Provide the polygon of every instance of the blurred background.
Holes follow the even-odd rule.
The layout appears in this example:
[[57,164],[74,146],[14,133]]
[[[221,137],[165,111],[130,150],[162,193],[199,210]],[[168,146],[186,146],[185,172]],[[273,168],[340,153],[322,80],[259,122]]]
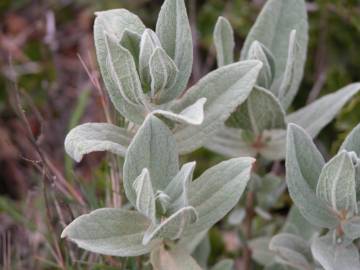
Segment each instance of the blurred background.
[[[63,144],[66,133],[77,124],[85,122],[105,121],[102,105],[103,97],[89,78],[99,78],[94,52],[92,29],[95,11],[116,8],[126,8],[140,16],[146,25],[153,28],[162,0],[0,0],[0,269],[117,269],[121,259],[95,255],[75,249],[59,237],[63,226],[75,216],[95,208],[111,205],[109,193],[111,171],[107,161],[107,155],[103,153],[89,155],[79,164],[74,164],[65,154]],[[292,109],[299,108],[319,97],[360,79],[360,0],[315,0],[307,3],[310,23],[310,42],[304,80]],[[212,31],[218,16],[222,15],[228,18],[234,27],[237,45],[236,52],[237,57],[246,35],[265,1],[261,0],[189,0],[188,11],[193,30],[194,46],[194,64],[191,83],[195,82],[205,74],[216,67],[214,48],[212,44]],[[346,134],[360,121],[360,95],[346,105],[335,121],[325,128],[317,139],[317,143],[326,157],[335,153]],[[237,257],[238,239],[231,234],[231,229],[223,231],[227,224],[220,224],[210,232],[211,254],[210,261],[214,262],[221,257]],[[225,158],[201,149],[183,159],[195,159],[198,163],[196,174]],[[290,202],[285,194],[279,203],[279,208],[272,210],[280,217],[285,214]],[[136,268],[136,260],[129,259],[128,266]]]

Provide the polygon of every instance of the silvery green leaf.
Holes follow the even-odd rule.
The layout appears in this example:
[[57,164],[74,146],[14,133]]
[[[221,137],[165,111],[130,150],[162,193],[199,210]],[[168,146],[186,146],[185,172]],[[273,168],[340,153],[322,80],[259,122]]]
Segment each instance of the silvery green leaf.
[[259,87],[255,87],[251,92],[249,96],[245,102],[238,107],[234,113],[230,117],[225,123],[231,127],[239,128],[253,132],[256,135],[260,135],[264,130],[279,129],[286,129],[285,117],[285,113],[281,105],[276,97],[269,91],[263,88]]
[[296,205],[304,217],[311,223],[316,226],[328,228],[333,228],[338,225],[338,221],[334,212],[330,210],[326,203],[315,196],[315,190],[320,172],[324,164],[324,161],[321,155],[316,148],[311,139],[303,129],[293,124],[288,125],[287,138],[286,169],[286,179],[290,195]]
[[355,184],[355,169],[353,165],[352,161],[349,155],[346,151],[342,151],[334,157],[327,163],[326,163],[321,172],[318,182],[316,193],[318,197],[328,203],[331,208],[335,211],[339,213],[344,212],[357,212],[357,208]]
[[277,256],[277,258],[281,263],[286,264],[301,270],[305,270],[312,269],[309,261],[311,257],[310,247],[308,243],[298,236],[286,233],[282,233],[274,236],[271,240],[269,245],[269,249],[275,252]]
[[150,220],[144,216],[137,212],[113,208],[102,208],[81,216],[72,221],[63,231],[61,236],[62,238],[66,237],[77,244],[81,248],[94,252],[106,255],[117,256],[138,256],[149,252],[160,242],[156,241],[153,241],[147,245],[143,245],[142,241],[145,231],[150,225]]
[[314,237],[313,236],[318,234],[318,228],[314,226],[305,219],[299,210],[295,205],[292,205],[292,206],[287,216],[286,222],[282,229],[282,233],[283,232],[294,234],[299,236],[304,239],[309,240]]
[[158,225],[152,225],[146,232],[143,239],[144,246],[154,239],[160,238],[165,239],[175,240],[180,238],[186,229],[197,220],[197,213],[194,207],[188,206],[178,210],[178,211],[174,213],[169,217],[168,217]]
[[358,124],[348,135],[343,143],[340,148],[340,151],[343,150],[349,151],[349,155],[351,156],[356,172],[356,195],[359,200],[360,198],[360,124]]
[[294,123],[304,128],[307,132],[312,138],[316,137],[319,132],[330,122],[344,105],[347,102],[356,94],[360,91],[360,83],[353,83],[339,90],[334,93],[324,96],[310,104],[299,110],[295,112],[288,115],[287,120],[288,123]]
[[131,140],[131,134],[125,129],[111,124],[105,123],[85,123],[87,124],[82,124],[72,129],[67,135],[65,139],[65,149],[68,155],[70,155],[75,161],[80,162],[83,156],[84,155],[92,152],[101,151],[109,151],[113,153],[121,156],[125,156],[126,150]]
[[126,29],[123,33],[121,37],[120,44],[123,48],[127,49],[131,54],[134,60],[136,67],[138,68],[139,61],[140,47],[141,35],[139,35],[139,34]]
[[297,60],[297,56],[299,52],[300,48],[298,46],[296,36],[296,30],[292,30],[290,34],[289,46],[288,51],[288,55],[285,70],[280,83],[278,92],[278,96],[284,109],[287,109],[291,104],[298,90],[299,84],[302,77],[298,77],[296,73],[297,71],[296,67],[298,63]]
[[174,177],[166,188],[165,193],[169,195],[170,200],[169,211],[171,213],[183,207],[188,206],[188,197],[189,187],[193,177],[193,173],[195,168],[196,162],[191,162],[183,165],[178,174]]
[[204,172],[201,176],[191,183],[189,190],[189,205],[192,205],[196,210],[198,214],[198,220],[184,232],[184,235],[194,235],[209,228],[226,215],[236,204],[239,200],[250,178],[250,173],[254,159],[246,157],[248,158],[237,158],[222,162]]
[[166,53],[162,48],[156,48],[150,58],[150,62],[149,64],[150,68],[151,84],[151,92],[152,98],[158,93],[166,90],[174,85],[177,76],[178,70],[174,62]]
[[311,250],[315,260],[319,262],[322,267],[326,270],[337,270],[341,269],[352,270],[356,270],[360,269],[359,253],[355,245],[351,244],[347,245],[334,243],[332,238],[329,234],[323,237],[315,238],[311,246]]
[[342,145],[341,144],[340,150],[353,151],[356,153],[359,158],[360,158],[360,124],[358,124],[349,134],[346,138]]
[[237,106],[244,102],[250,93],[256,81],[257,76],[262,66],[261,62],[254,60],[248,60],[225,66],[211,72],[203,78],[186,92],[182,98],[171,107],[172,112],[180,112],[200,98],[206,98],[207,100],[204,109],[205,118],[202,124],[198,126],[184,126],[177,131],[175,135],[180,153],[188,153],[202,146],[208,138],[212,136],[223,124],[223,122],[227,119]]
[[191,254],[191,255],[196,261],[202,269],[207,269],[208,261],[210,254],[211,250],[211,246],[209,237],[206,233],[206,235],[202,240],[196,247],[196,248]]
[[225,17],[220,16],[217,21],[214,30],[213,36],[217,57],[218,68],[219,67],[230,64],[234,62],[234,46],[235,48],[234,33],[232,27],[229,21]]
[[155,199],[155,195],[152,186],[150,177],[149,172],[146,167],[144,168],[141,173],[135,180],[133,184],[136,192],[136,209],[141,213],[147,217],[154,223],[156,222],[156,214]]
[[257,82],[258,85],[265,88],[270,89],[271,86],[275,75],[275,64],[273,55],[271,53],[264,45],[257,41],[254,41],[250,47],[247,57],[247,59],[259,60],[263,63],[263,67],[259,74]]
[[178,246],[184,249],[190,254],[192,254],[200,244],[207,236],[208,232],[208,230],[206,230],[196,234],[198,235],[182,236],[181,239],[177,242],[177,246]]
[[252,252],[252,259],[261,265],[265,266],[274,263],[274,259],[275,255],[273,251],[270,251],[269,247],[270,239],[269,237],[260,237],[252,239],[248,242]]
[[155,270],[202,270],[200,266],[196,262],[185,250],[176,247],[172,249],[166,249],[162,246],[156,249],[151,252],[150,259],[152,265]]
[[[136,106],[126,101],[122,96],[117,86],[112,78],[112,72],[108,63],[109,61],[109,56],[105,40],[105,34],[110,35],[120,41],[125,30],[141,35],[145,28],[145,27],[139,18],[135,15],[124,9],[115,9],[96,13],[96,17],[94,25],[94,38],[97,58],[104,83],[114,106],[119,113],[128,119],[138,124],[142,124],[144,117],[144,111],[142,106]],[[122,64],[119,68],[125,68]]]
[[193,54],[192,36],[189,21],[187,15],[186,8],[184,0],[165,0],[165,1],[161,8],[156,26],[156,33],[160,40],[163,47],[168,55],[173,59],[179,71],[175,83],[172,88],[162,92],[159,98],[159,103],[165,103],[177,97],[186,87],[192,70]]
[[229,259],[224,259],[220,261],[210,269],[213,270],[230,270],[234,269],[234,265],[235,265],[233,260]]
[[360,218],[359,216],[355,216],[345,222],[342,226],[343,229],[346,236],[347,237],[352,240],[354,240],[360,238]]
[[256,149],[252,147],[248,141],[243,138],[244,131],[237,129],[233,128],[229,128],[223,125],[216,133],[205,142],[205,147],[210,150],[222,155],[226,157],[234,158],[235,157],[244,157],[246,156],[255,157],[257,153]]
[[139,66],[139,72],[141,80],[144,86],[150,86],[151,82],[150,67],[150,59],[154,52],[156,48],[161,48],[161,44],[160,41],[154,32],[150,29],[146,29],[143,33],[141,39],[140,45]]
[[[308,27],[305,0],[269,0],[263,8],[250,32],[247,37],[241,53],[241,59],[246,59],[249,50],[252,43],[257,40],[270,50],[274,57],[276,66],[275,81],[279,80],[282,78],[286,68],[289,44],[289,35],[292,30],[296,30],[297,34],[297,42],[299,50],[296,55],[294,71],[294,77],[292,85],[292,91],[296,92],[302,79],[304,66],[306,58],[308,39]],[[276,89],[271,89],[276,96],[277,94]]]
[[172,113],[174,112],[159,109],[152,112],[154,114],[158,114],[163,116],[173,121],[186,124],[195,125],[201,125],[204,120],[204,106],[206,102],[206,98],[201,98],[198,100],[193,104],[188,107],[187,107],[182,111],[179,113]]
[[168,210],[168,209],[170,202],[170,197],[164,192],[160,190],[158,190],[155,195],[155,201],[157,212],[157,214],[164,215],[165,215]]
[[133,183],[138,175],[142,172],[143,168],[147,168],[149,170],[153,188],[154,191],[165,189],[169,182],[177,173],[179,169],[178,155],[175,141],[170,130],[168,128],[161,120],[150,114],[145,120],[143,124],[139,129],[134,138],[129,146],[125,157],[123,177],[124,181],[124,186],[127,197],[132,204],[136,206],[136,194],[133,188]]
[[113,82],[118,88],[123,98],[129,103],[134,105],[141,104],[142,96],[143,94],[140,80],[137,72],[135,63],[133,58],[130,52],[119,44],[115,39],[106,34],[105,37],[105,41],[107,49],[108,57],[107,61],[112,77]]

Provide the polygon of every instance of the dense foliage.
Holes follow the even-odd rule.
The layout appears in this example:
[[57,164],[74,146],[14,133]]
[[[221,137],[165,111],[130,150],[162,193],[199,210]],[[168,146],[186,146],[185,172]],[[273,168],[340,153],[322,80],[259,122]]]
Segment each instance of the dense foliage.
[[[155,25],[151,18],[160,6],[155,2],[125,1],[121,4],[129,9],[119,9],[119,4],[89,7],[104,10],[96,13],[94,35],[97,61],[104,86],[103,90],[91,56],[86,51],[92,49],[91,34],[82,38],[82,47],[72,48],[68,52],[80,52],[80,62],[84,69],[80,87],[89,88],[89,80],[98,93],[97,102],[91,102],[89,91],[81,91],[74,112],[68,111],[68,98],[61,95],[72,90],[78,70],[70,65],[65,73],[53,73],[62,66],[71,64],[75,55],[60,55],[57,23],[65,23],[74,5],[82,8],[90,6],[80,2],[68,6],[61,18],[49,8],[45,15],[46,29],[43,43],[27,43],[24,52],[20,50],[21,42],[39,34],[44,26],[38,25],[39,33],[23,32],[24,21],[14,15],[6,17],[5,33],[1,36],[6,60],[3,65],[4,87],[17,116],[21,128],[11,137],[6,129],[0,129],[3,145],[19,144],[19,149],[5,148],[4,191],[37,205],[36,210],[27,211],[28,205],[1,198],[1,208],[5,210],[2,265],[7,269],[38,269],[42,267],[68,269],[96,268],[107,269],[327,269],[359,269],[359,224],[358,207],[360,155],[359,112],[359,83],[350,83],[360,78],[354,70],[359,66],[354,40],[359,39],[358,5],[323,1],[308,3],[302,0],[267,0],[252,27],[251,23],[261,4],[244,1],[228,1],[189,2],[187,8],[183,0],[165,0]],[[32,244],[31,236],[39,232],[42,236],[40,243],[49,243],[49,249],[36,246],[31,249],[39,259],[33,260],[23,254],[28,248],[19,249],[16,238],[7,228],[9,222],[25,228],[21,233]],[[33,174],[26,161],[38,169],[42,184],[32,184],[36,194],[44,194],[30,198],[21,176],[15,175],[11,186],[11,172],[19,170],[27,176]],[[63,128],[71,113],[65,144],[67,154],[81,165],[76,165],[67,155],[63,166],[56,161],[64,155],[51,148],[63,139],[63,132],[51,137],[54,127]],[[91,29],[91,12],[85,8],[78,17],[85,33]],[[45,44],[56,69],[39,67]],[[3,121],[10,125],[12,117],[5,102],[2,106]],[[41,91],[34,92],[31,88],[46,89],[50,105],[44,102]],[[345,58],[340,43],[351,40]],[[76,243],[81,249],[58,237],[63,229],[62,236]],[[339,90],[319,97],[321,89]],[[87,154],[107,150],[107,158],[101,155]],[[5,2],[1,5],[17,9],[16,4]],[[338,23],[326,24],[337,20],[346,21],[346,27]],[[38,213],[41,217],[35,222],[27,222]],[[26,162],[16,165],[17,155]],[[81,117],[89,123],[77,125]],[[226,12],[217,19],[220,9]],[[345,131],[338,136],[333,130]],[[62,84],[68,90],[58,91]],[[349,136],[344,135],[355,125]],[[49,250],[54,258],[49,260]],[[15,257],[25,258],[16,262]],[[105,117],[99,116],[101,109]]]

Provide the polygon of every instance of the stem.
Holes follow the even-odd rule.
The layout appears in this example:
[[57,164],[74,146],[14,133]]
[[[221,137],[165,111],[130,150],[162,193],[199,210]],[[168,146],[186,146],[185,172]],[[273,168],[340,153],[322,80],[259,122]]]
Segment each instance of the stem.
[[[253,191],[249,191],[247,195],[246,202],[246,217],[244,222],[245,228],[245,236],[247,240],[250,240],[252,236],[252,222],[254,215],[255,217],[254,204],[254,193]],[[244,270],[250,270],[251,264],[251,262],[252,252],[248,244],[246,243],[244,251]]]

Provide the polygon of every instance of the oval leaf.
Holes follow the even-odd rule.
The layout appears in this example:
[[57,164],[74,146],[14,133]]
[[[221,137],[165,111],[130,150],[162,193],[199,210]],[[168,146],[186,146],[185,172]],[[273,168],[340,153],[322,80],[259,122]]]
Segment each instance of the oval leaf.
[[357,212],[357,208],[355,184],[355,169],[353,165],[352,161],[349,155],[346,151],[343,151],[330,160],[323,168],[320,175],[316,191],[317,196],[321,199],[328,203],[332,209],[340,214],[341,213],[350,211],[352,213]]
[[175,83],[172,88],[167,91],[162,92],[159,98],[159,103],[165,103],[177,97],[186,87],[192,70],[193,56],[193,51],[192,36],[189,22],[184,1],[185,0],[165,0],[165,1],[161,8],[156,26],[156,33],[160,40],[163,47],[168,55],[173,59],[179,71]]
[[252,158],[237,158],[222,162],[206,171],[197,179],[191,183],[189,190],[189,204],[195,208],[198,214],[198,220],[184,232],[184,236],[191,235],[195,235],[200,232],[208,229],[227,214],[236,204],[239,200],[250,178],[251,167],[255,160]]
[[[296,30],[297,34],[297,43],[299,49],[294,60],[296,64],[294,67],[294,76],[292,84],[292,89],[291,93],[296,93],[302,78],[306,58],[308,41],[308,27],[305,0],[269,0],[266,3],[247,37],[241,52],[241,59],[246,59],[251,45],[254,41],[259,41],[273,54],[276,64],[275,82],[281,79],[284,75],[286,68],[288,56],[289,40],[289,35],[292,30]],[[277,96],[276,88],[273,93]]]
[[307,132],[312,138],[316,137],[319,132],[332,120],[339,111],[353,96],[359,92],[360,88],[360,83],[353,83],[339,90],[334,93],[324,96],[310,104],[299,110],[295,112],[288,115],[287,120],[288,123],[294,123],[304,128]]
[[212,136],[223,124],[223,123],[235,109],[239,105],[246,100],[252,89],[255,84],[257,76],[262,66],[261,62],[254,60],[248,60],[225,66],[218,69],[208,74],[186,92],[184,96],[170,108],[174,112],[180,112],[200,98],[206,98],[207,100],[204,109],[205,118],[202,124],[198,126],[186,126],[179,128],[175,135],[178,145],[180,154],[188,153],[202,146],[208,138]]
[[124,165],[124,186],[127,197],[134,206],[136,205],[136,193],[133,187],[133,183],[138,175],[139,175],[145,167],[149,170],[151,180],[154,191],[160,190],[164,190],[173,177],[176,175],[179,169],[178,155],[175,141],[168,127],[160,120],[153,115],[149,115],[139,129],[130,145],[126,154]]
[[105,34],[110,35],[120,41],[125,30],[128,30],[140,35],[146,28],[138,17],[125,9],[116,9],[111,10],[96,13],[96,17],[94,25],[94,38],[97,58],[104,83],[107,91],[114,106],[119,113],[130,120],[136,123],[141,124],[144,118],[144,112],[142,106],[136,106],[127,102],[123,97],[120,92],[112,77],[112,72],[108,63],[109,59],[108,51],[106,47]]
[[323,158],[316,148],[311,139],[301,128],[293,124],[288,125],[287,139],[287,143],[286,147],[287,151],[286,156],[286,179],[290,195],[296,205],[302,214],[308,221],[316,226],[327,228],[333,228],[338,225],[338,221],[334,212],[332,212],[325,202],[316,197],[315,192],[317,181],[324,163]]
[[200,99],[179,113],[174,113],[170,111],[162,110],[155,110],[151,113],[161,115],[171,120],[176,122],[194,125],[201,125],[204,120],[204,106],[207,100],[206,98],[200,98]]
[[145,231],[150,225],[149,219],[137,212],[111,208],[104,208],[102,209],[98,209],[88,214],[83,215],[77,218],[63,230],[61,237],[66,237],[77,244],[81,248],[94,252],[106,255],[117,256],[139,256],[149,252],[160,242],[154,241],[147,245],[143,245],[142,241]]
[[150,177],[149,172],[146,167],[144,168],[140,175],[136,178],[133,184],[136,192],[136,209],[141,213],[150,219],[154,224],[156,221],[156,214],[155,195],[152,186]]
[[75,161],[80,162],[83,156],[84,155],[92,152],[101,151],[109,151],[113,153],[121,156],[125,156],[127,148],[131,140],[131,134],[124,129],[111,124],[105,123],[87,123],[78,126],[72,129],[67,135],[65,139],[65,149],[68,155],[70,155]]
[[260,135],[264,130],[279,129],[286,129],[285,117],[285,113],[281,105],[276,97],[269,91],[263,88],[259,87],[255,87],[251,92],[247,100],[241,105],[240,105],[227,121],[226,124],[231,127],[238,128],[252,132],[256,135]]
[[355,245],[351,244],[347,245],[333,243],[332,235],[325,235],[327,236],[315,238],[311,246],[311,250],[314,257],[320,264],[325,270],[340,270],[338,269],[355,270],[360,269],[359,253]]
[[232,27],[229,21],[225,18],[220,16],[217,21],[214,30],[213,36],[217,57],[218,68],[219,67],[230,64],[234,62],[234,46],[235,48],[234,33]]

